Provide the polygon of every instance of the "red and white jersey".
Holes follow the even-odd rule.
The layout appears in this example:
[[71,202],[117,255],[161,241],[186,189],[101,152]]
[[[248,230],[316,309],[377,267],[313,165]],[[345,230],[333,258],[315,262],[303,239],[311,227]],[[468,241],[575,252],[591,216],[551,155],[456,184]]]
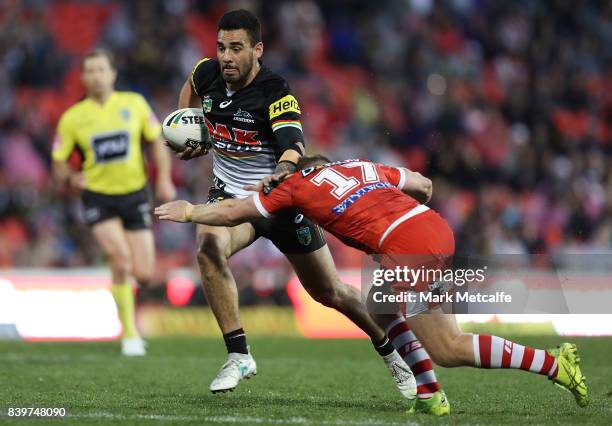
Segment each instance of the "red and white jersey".
[[346,244],[369,253],[378,253],[383,242],[397,226],[414,216],[430,209],[397,189],[403,187],[406,178],[404,170],[375,163],[365,160],[346,160],[328,164],[322,167],[311,168],[296,172],[285,180],[267,195],[262,192],[254,195],[255,204],[262,215],[268,217],[281,210],[292,207],[296,208],[304,215],[318,223]]

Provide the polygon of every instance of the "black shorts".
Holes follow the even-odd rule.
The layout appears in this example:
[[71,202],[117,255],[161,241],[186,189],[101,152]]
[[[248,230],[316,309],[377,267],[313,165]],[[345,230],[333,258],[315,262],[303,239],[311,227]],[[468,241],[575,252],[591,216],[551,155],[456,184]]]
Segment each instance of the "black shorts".
[[126,194],[118,195],[110,195],[84,190],[81,195],[84,208],[84,218],[87,225],[92,226],[105,220],[118,217],[122,220],[124,229],[129,230],[151,229],[151,206],[149,193],[146,187],[141,190]]
[[[277,214],[273,217],[268,219],[262,218],[251,222],[255,229],[256,233],[256,239],[262,236],[268,239],[284,254],[302,254],[314,252],[326,245],[326,240],[322,228],[309,219],[305,217],[296,210],[290,210]],[[214,203],[229,198],[234,198],[233,196],[216,187],[212,186],[209,191],[207,204]]]

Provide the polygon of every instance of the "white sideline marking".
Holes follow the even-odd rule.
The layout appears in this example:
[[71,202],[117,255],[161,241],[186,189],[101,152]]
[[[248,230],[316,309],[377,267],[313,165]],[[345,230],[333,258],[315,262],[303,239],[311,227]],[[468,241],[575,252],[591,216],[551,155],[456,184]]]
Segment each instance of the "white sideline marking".
[[419,423],[407,422],[391,422],[373,419],[355,420],[333,420],[309,419],[301,417],[277,418],[255,417],[247,416],[243,417],[239,416],[192,416],[145,414],[134,414],[128,415],[105,412],[92,412],[90,413],[69,414],[66,418],[85,418],[98,419],[103,418],[117,420],[155,420],[172,422],[179,421],[196,421],[212,423],[260,424],[297,425],[317,424],[339,426],[417,426]]
[[[102,361],[125,360],[129,357],[122,356],[119,351],[119,346],[117,346],[117,351],[103,354],[86,353],[82,352],[72,354],[62,353],[46,353],[10,352],[0,353],[0,360],[13,361],[50,361],[72,361],[76,362],[83,361]],[[148,354],[146,359],[157,361],[179,360],[185,362],[191,362],[216,361],[218,357],[206,356],[190,356],[168,355]]]

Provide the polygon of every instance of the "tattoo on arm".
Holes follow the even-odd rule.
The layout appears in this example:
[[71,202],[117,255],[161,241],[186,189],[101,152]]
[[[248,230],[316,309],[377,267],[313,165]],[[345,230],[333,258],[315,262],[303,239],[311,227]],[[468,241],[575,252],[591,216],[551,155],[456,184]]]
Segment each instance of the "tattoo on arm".
[[274,174],[277,174],[285,172],[294,173],[297,169],[297,165],[290,161],[283,160],[278,163],[275,169]]

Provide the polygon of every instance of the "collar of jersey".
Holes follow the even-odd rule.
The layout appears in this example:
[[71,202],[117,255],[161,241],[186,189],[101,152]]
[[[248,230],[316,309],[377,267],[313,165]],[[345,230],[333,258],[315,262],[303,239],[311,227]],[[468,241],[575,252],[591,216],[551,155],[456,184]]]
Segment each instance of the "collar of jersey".
[[104,109],[105,108],[112,103],[116,96],[117,93],[114,89],[113,91],[104,104],[100,104],[91,98],[89,97],[86,98],[87,101],[98,108]]

